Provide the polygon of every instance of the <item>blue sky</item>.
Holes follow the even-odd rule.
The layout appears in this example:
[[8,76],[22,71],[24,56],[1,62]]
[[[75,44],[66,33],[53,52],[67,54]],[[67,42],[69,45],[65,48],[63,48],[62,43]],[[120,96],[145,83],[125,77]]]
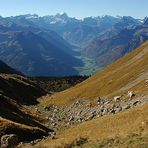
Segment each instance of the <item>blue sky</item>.
[[148,15],[148,0],[0,0],[0,15],[3,16],[10,16],[15,15],[26,14],[30,13],[33,14],[35,13],[41,15],[41,16],[55,14],[59,12],[65,12],[70,16],[72,16],[78,18],[83,18],[89,16],[99,16],[107,14],[107,15],[111,15],[115,16],[117,15],[124,16],[122,15],[130,16],[128,15],[138,18],[143,18]]

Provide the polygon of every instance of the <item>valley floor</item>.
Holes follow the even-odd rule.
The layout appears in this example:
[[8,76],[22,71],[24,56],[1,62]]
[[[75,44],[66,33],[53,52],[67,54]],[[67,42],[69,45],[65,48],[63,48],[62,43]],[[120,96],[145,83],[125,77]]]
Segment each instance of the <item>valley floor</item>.
[[88,58],[82,55],[80,56],[76,56],[76,58],[81,60],[83,62],[83,66],[79,67],[74,67],[79,73],[81,75],[92,75],[101,70],[102,69],[104,68],[102,67],[97,66],[97,65],[94,59]]

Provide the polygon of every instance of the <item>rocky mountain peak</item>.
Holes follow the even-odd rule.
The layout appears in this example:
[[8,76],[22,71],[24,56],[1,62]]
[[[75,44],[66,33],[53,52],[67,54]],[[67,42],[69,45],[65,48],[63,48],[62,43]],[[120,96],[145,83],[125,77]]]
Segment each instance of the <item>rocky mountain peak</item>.
[[145,17],[144,22],[145,25],[148,25],[148,17]]
[[59,12],[61,13],[58,13],[54,16],[57,17],[64,18],[68,18],[68,17],[67,13],[63,12]]

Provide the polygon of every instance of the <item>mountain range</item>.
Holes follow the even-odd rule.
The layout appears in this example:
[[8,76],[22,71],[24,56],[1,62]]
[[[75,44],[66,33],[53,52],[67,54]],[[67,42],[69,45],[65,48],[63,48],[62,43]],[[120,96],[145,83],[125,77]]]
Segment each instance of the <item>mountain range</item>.
[[83,74],[90,75],[112,63],[132,50],[148,39],[148,32],[147,17],[144,19],[136,19],[129,16],[118,17],[108,16],[108,15],[100,17],[88,17],[81,20],[74,18],[70,17],[65,13],[61,13],[63,14],[59,14],[48,16],[43,16],[41,17],[35,14],[33,15],[29,14],[9,17],[0,17],[0,59],[13,68],[16,69],[26,75],[31,76],[55,76],[76,75]]
[[[117,29],[116,26],[111,30],[107,31],[108,36],[106,33],[96,38],[86,47],[82,51],[85,56],[91,58],[95,59],[96,62],[99,67],[105,67],[120,58],[134,49],[140,45],[144,42],[148,40],[148,25],[145,24],[141,25],[135,26],[128,28],[122,29],[120,32],[118,27]],[[114,35],[112,33],[113,31]]]
[[74,53],[76,52],[72,51],[72,46],[70,45],[53,31],[43,31],[37,28],[35,28],[27,26],[27,24],[23,25],[19,23],[15,24],[17,22],[11,24],[10,22],[8,23],[4,22],[6,23],[1,23],[0,32],[0,36],[1,40],[0,45],[0,59],[11,66],[12,67],[20,71],[26,75],[32,76],[36,75],[37,76],[43,75],[41,76],[47,76],[51,75],[55,76],[77,74],[76,70],[72,68],[75,66],[80,65],[81,65],[81,61],[80,61],[70,54],[76,54]]
[[50,16],[46,16],[40,17],[36,15],[24,15],[23,17],[28,20],[40,27],[42,28],[49,29],[56,31],[59,34],[66,40],[71,43],[75,45],[85,47],[87,44],[101,33],[111,28],[116,25],[120,28],[126,27],[129,26],[142,24],[140,19],[135,19],[129,16],[119,17],[115,17],[106,15],[101,17],[100,16],[96,17],[88,17],[81,20],[74,18],[70,17],[65,13],[61,13],[63,14],[58,13],[58,14]]

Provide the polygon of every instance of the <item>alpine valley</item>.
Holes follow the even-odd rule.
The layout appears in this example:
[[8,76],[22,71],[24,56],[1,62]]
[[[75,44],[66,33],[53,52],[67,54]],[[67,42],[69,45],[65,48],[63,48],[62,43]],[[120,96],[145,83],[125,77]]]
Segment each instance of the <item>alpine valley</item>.
[[35,14],[33,15],[30,14],[17,16],[7,17],[0,17],[0,60],[1,60],[13,68],[28,76],[59,76],[80,75],[78,74],[86,75],[90,75],[95,73],[123,56],[137,47],[141,44],[148,39],[148,18],[142,19],[136,19],[129,16],[117,17],[108,16],[108,15],[100,17],[88,17],[81,20],[74,18],[70,17],[65,13],[59,13],[59,14],[48,16],[43,16],[41,17]]
[[138,19],[128,16],[118,17],[108,16],[88,17],[80,20],[69,16],[65,13],[48,16],[31,15],[31,14],[7,17],[0,17],[0,148],[148,148],[148,18]]

